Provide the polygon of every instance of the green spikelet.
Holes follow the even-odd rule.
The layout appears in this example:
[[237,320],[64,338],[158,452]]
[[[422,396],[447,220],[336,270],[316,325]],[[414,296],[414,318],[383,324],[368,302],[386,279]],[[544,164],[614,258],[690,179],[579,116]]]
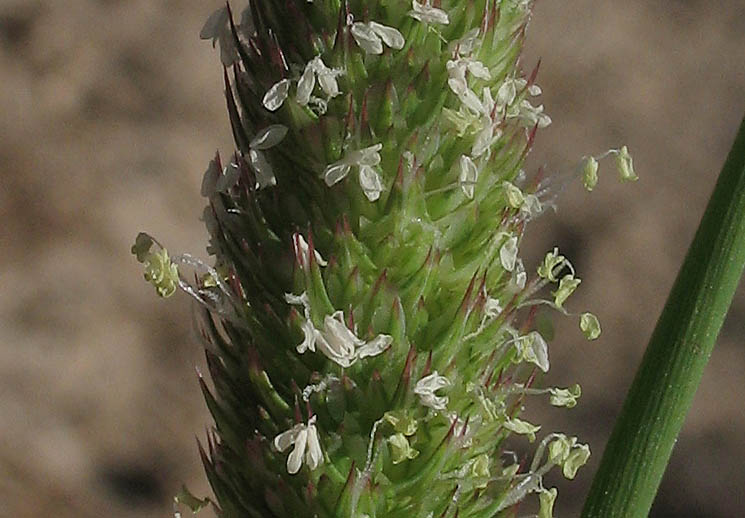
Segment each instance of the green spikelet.
[[[552,405],[573,407],[580,387],[534,389],[535,378],[550,369],[547,342],[533,326],[539,303],[568,314],[562,305],[579,283],[571,264],[555,250],[549,253],[534,278],[529,278],[517,251],[527,223],[543,211],[540,179],[528,179],[521,168],[538,129],[551,123],[541,106],[534,106],[536,69],[526,77],[517,64],[532,6],[526,0],[438,0],[435,4],[382,1],[290,0],[279,2],[256,0],[235,20],[228,6],[212,14],[200,35],[220,45],[227,105],[237,151],[226,163],[217,155],[206,170],[202,188],[213,267],[187,255],[169,256],[158,242],[143,233],[132,250],[147,267],[146,277],[164,297],[179,286],[203,304],[200,329],[213,386],[199,380],[215,423],[201,452],[219,516],[226,518],[267,517],[412,518],[513,516],[515,506],[532,493],[539,493],[540,516],[550,516],[557,490],[543,488],[543,475],[556,465],[571,479],[590,453],[588,447],[560,434],[544,434],[531,461],[519,462],[506,453],[509,441],[534,441],[541,428],[518,418],[527,396],[547,394]],[[580,328],[593,340],[601,332],[595,316],[584,312]],[[591,156],[578,170],[592,173],[586,183],[595,186],[597,164]],[[632,178],[629,154],[612,150]],[[554,300],[541,300],[536,293],[552,284]],[[185,492],[177,502],[206,504]]]

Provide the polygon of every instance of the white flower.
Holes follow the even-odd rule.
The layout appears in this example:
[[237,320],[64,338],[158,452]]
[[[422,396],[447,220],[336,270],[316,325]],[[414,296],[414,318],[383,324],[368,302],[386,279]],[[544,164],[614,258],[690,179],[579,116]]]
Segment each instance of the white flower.
[[383,42],[389,47],[397,50],[403,48],[405,41],[403,36],[397,29],[390,27],[372,21],[368,23],[360,22],[353,23],[351,27],[351,32],[358,45],[366,52],[372,54],[381,54],[383,51]]
[[321,59],[320,56],[316,56],[311,62],[311,65],[321,88],[329,99],[341,94],[336,81],[336,77],[343,75],[343,71],[339,69],[333,69],[326,66]]
[[496,104],[492,96],[490,88],[484,87],[482,91],[483,100],[482,101],[482,113],[480,119],[481,129],[478,133],[472,147],[471,154],[475,159],[487,152],[495,141],[502,135],[502,131],[497,127],[498,123],[493,118],[496,114],[495,108]]
[[385,351],[391,345],[393,338],[389,335],[380,334],[371,340],[367,342],[357,337],[354,332],[347,327],[344,321],[343,311],[337,311],[330,315],[325,315],[323,330],[320,331],[314,327],[310,317],[310,309],[309,302],[306,292],[299,296],[287,293],[284,299],[290,304],[304,306],[305,321],[302,326],[305,339],[295,348],[300,355],[309,350],[314,353],[317,349],[328,358],[346,369],[358,360],[378,355]]
[[493,318],[499,315],[503,310],[499,300],[491,297],[487,297],[484,308],[485,315],[489,318]]
[[448,396],[438,396],[434,393],[440,389],[451,385],[451,382],[445,377],[439,375],[437,371],[433,371],[430,375],[424,377],[418,381],[413,391],[420,398],[420,402],[424,405],[435,410],[444,410],[448,402]]
[[475,186],[478,179],[478,170],[475,164],[471,158],[465,155],[461,155],[459,162],[459,167],[460,171],[459,180],[462,189],[464,193],[469,199],[473,199],[474,196]]
[[290,446],[294,445],[293,450],[288,457],[287,462],[287,467],[288,473],[293,474],[298,473],[302,465],[304,459],[309,468],[313,470],[323,463],[323,454],[321,449],[316,426],[316,416],[314,415],[308,421],[307,425],[301,423],[297,424],[292,428],[276,436],[273,442],[274,447],[280,452],[286,451]]
[[331,315],[327,315],[324,319],[324,327],[323,331],[314,330],[313,345],[317,347],[323,354],[336,363],[345,368],[351,366],[356,360],[378,355],[387,349],[392,342],[392,337],[388,335],[379,335],[369,342],[365,342],[357,337],[345,324],[342,311],[336,311]]
[[500,111],[513,104],[518,93],[521,92],[527,86],[527,91],[532,96],[536,96],[542,93],[541,89],[538,85],[532,84],[529,87],[526,80],[522,78],[506,78],[500,87],[497,92],[497,103],[500,108]]
[[543,104],[536,107],[532,106],[529,101],[524,100],[520,102],[518,115],[523,122],[524,125],[529,127],[538,126],[538,128],[544,128],[551,124],[552,120],[547,114],[543,113]]
[[507,271],[512,272],[515,268],[518,250],[517,244],[518,240],[517,236],[513,236],[506,240],[500,249],[500,261],[503,267]]
[[412,0],[412,10],[408,12],[408,15],[424,23],[434,23],[446,25],[449,24],[449,19],[447,13],[441,9],[435,8],[430,5],[430,0],[425,0],[425,3],[419,4],[416,0]]
[[452,53],[456,53],[460,56],[466,56],[471,54],[475,48],[477,43],[480,30],[480,28],[476,27],[465,34],[461,39],[450,42],[448,48]]
[[465,86],[465,78],[460,76],[460,72],[456,66],[452,66],[449,84],[452,91],[457,94],[462,103],[457,112],[446,108],[444,110],[444,115],[454,126],[460,137],[470,134],[475,134],[470,156],[473,158],[477,158],[487,153],[493,144],[502,134],[502,130],[498,127],[501,121],[497,107],[492,95],[490,88],[486,87],[482,89],[483,100],[479,101],[475,94]]
[[468,86],[466,76],[466,72],[480,79],[490,79],[490,74],[488,70],[481,62],[467,58],[460,58],[456,60],[450,60],[445,64],[449,75],[448,84],[450,88],[458,97],[461,102],[468,108],[477,114],[481,114],[485,112],[484,106],[473,91]]
[[264,156],[261,152],[275,146],[281,142],[287,134],[288,128],[279,124],[275,124],[267,127],[259,132],[249,144],[249,162],[256,175],[257,182],[256,187],[261,188],[276,185],[276,179],[271,166]]
[[297,103],[303,106],[307,105],[312,99],[311,95],[317,81],[322,90],[326,94],[327,100],[340,95],[340,92],[336,78],[344,74],[343,70],[330,68],[325,65],[320,56],[316,56],[312,61],[308,62],[301,77],[298,82],[296,96]]
[[366,165],[359,166],[359,181],[362,189],[369,201],[373,202],[379,199],[380,195],[383,190],[383,186],[380,177],[373,167]]
[[304,339],[301,343],[297,345],[296,350],[299,354],[303,354],[305,351],[310,350],[311,352],[315,352],[315,347],[316,335],[317,331],[314,327],[312,322],[309,317],[306,317],[306,320],[303,322],[302,327],[304,335]]
[[355,335],[346,325],[344,321],[344,316],[342,311],[337,311],[330,315],[324,316],[324,326],[323,331],[314,330],[313,346],[310,350],[315,350],[315,345],[326,356],[333,361],[344,367],[348,367],[354,362],[356,348],[364,345],[364,342]]
[[362,190],[370,201],[376,201],[379,197],[383,189],[382,181],[374,168],[380,163],[381,159],[379,152],[382,148],[382,144],[378,144],[361,149],[349,152],[340,160],[332,164],[328,165],[324,171],[324,178],[325,182],[329,187],[334,185],[346,177],[350,171],[352,167],[359,167],[359,179]]
[[522,259],[518,257],[515,262],[515,266],[511,276],[507,283],[506,290],[511,293],[517,293],[524,289],[527,281],[527,274]]
[[528,87],[528,93],[532,96],[538,96],[542,94],[542,90],[539,85],[533,84]]
[[514,101],[517,93],[516,80],[508,77],[502,84],[497,91],[496,101],[502,110],[505,106],[510,106]]
[[490,72],[486,66],[482,62],[468,58],[459,58],[466,61],[466,67],[469,73],[475,77],[484,80],[490,80],[491,78]]
[[290,79],[284,79],[274,84],[264,95],[262,103],[266,109],[273,112],[280,108],[288,96],[290,83]]
[[314,89],[316,80],[311,60],[306,66],[302,75],[297,84],[296,99],[301,106],[305,106],[309,103],[312,91]]
[[484,80],[490,80],[491,76],[487,67],[481,62],[468,57],[459,57],[454,60],[450,60],[446,63],[446,67],[451,78],[457,77],[465,80],[465,75],[466,71],[475,77]]
[[[309,245],[301,234],[295,233],[293,236],[293,245],[294,251],[302,269],[307,270],[309,265],[308,263],[309,253]],[[317,263],[321,266],[325,266],[329,263],[323,259],[318,250],[314,250],[314,256]]]

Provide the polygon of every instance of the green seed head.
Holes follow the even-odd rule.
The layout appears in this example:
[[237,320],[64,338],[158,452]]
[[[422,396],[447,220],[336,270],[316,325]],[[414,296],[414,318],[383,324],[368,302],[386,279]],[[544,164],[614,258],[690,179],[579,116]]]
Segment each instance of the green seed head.
[[[199,379],[215,424],[201,453],[220,517],[490,517],[503,515],[533,492],[539,495],[542,516],[550,516],[557,489],[544,490],[541,477],[556,465],[571,479],[590,450],[552,433],[539,442],[532,463],[525,467],[505,454],[512,442],[536,440],[542,428],[518,417],[529,396],[548,393],[552,405],[574,407],[580,388],[542,390],[532,387],[549,367],[549,343],[534,327],[538,307],[552,307],[566,314],[563,305],[580,282],[568,260],[553,249],[530,280],[518,250],[526,225],[544,211],[542,184],[522,171],[537,130],[552,122],[540,102],[535,70],[525,73],[518,64],[532,3],[525,0],[375,2],[326,0],[290,0],[283,2],[254,2],[239,14],[222,7],[209,18],[200,35],[220,48],[229,118],[237,150],[227,161],[216,155],[202,182],[211,266],[186,254],[172,257],[149,236],[139,235],[133,251],[145,266],[147,279],[166,297],[180,286],[203,306],[201,328],[213,387]],[[600,334],[597,318],[586,312],[579,324],[590,340]],[[617,155],[625,178],[633,174],[625,146]],[[597,161],[585,163],[585,184],[595,186]],[[552,301],[537,293],[549,283],[558,283]],[[177,501],[187,505],[205,502],[185,492]]]

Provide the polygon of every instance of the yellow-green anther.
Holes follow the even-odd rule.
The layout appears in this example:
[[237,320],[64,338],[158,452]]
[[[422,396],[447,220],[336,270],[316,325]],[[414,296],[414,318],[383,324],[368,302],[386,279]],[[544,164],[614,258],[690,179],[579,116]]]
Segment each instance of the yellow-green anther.
[[158,295],[164,298],[170,297],[176,290],[178,286],[178,270],[177,265],[171,262],[166,249],[162,249],[159,251],[148,255],[144,261],[145,270],[144,277],[149,282],[156,288]]
[[201,499],[193,495],[185,485],[182,485],[182,487],[178,494],[174,498],[174,503],[186,506],[192,513],[196,514],[209,504],[209,498]]
[[562,434],[557,434],[557,438],[550,443],[548,449],[548,459],[550,463],[557,465],[563,465],[576,441],[576,437],[569,438]]
[[419,454],[419,450],[412,449],[406,437],[401,432],[387,438],[389,445],[390,443],[392,460],[393,464],[398,464],[402,462],[416,458]]
[[479,394],[477,398],[484,412],[484,416],[487,421],[495,421],[503,412],[503,408],[498,407],[498,403],[489,398],[485,397],[483,394]]
[[548,490],[544,490],[540,491],[539,496],[539,502],[540,506],[539,509],[538,518],[553,518],[553,508],[558,492],[556,488],[552,488]]
[[522,191],[516,186],[510,182],[506,181],[502,183],[505,191],[505,195],[508,203],[512,208],[518,209],[523,205],[524,201],[524,197]]
[[586,463],[590,456],[590,451],[589,446],[585,444],[582,444],[574,447],[571,451],[564,462],[562,471],[565,477],[570,480],[574,478],[578,469]]
[[598,177],[597,173],[598,169],[598,162],[594,157],[590,156],[585,159],[583,165],[582,169],[583,177],[583,185],[588,191],[592,191],[596,185],[598,181]]
[[636,181],[638,178],[633,169],[633,161],[628,151],[627,146],[623,146],[616,154],[616,163],[618,171],[619,172],[621,181]]
[[541,427],[519,419],[517,418],[513,418],[506,421],[503,426],[514,433],[527,436],[530,442],[535,441],[535,434],[539,431]]
[[481,481],[475,484],[475,487],[481,489],[485,488],[488,484],[489,478],[491,475],[489,467],[489,456],[485,453],[477,456],[471,467],[471,473],[473,477]]
[[577,383],[571,387],[563,389],[561,388],[553,388],[549,389],[550,396],[549,400],[551,405],[559,407],[573,408],[577,404],[577,400],[581,395],[581,388]]
[[571,274],[566,274],[561,280],[558,289],[551,294],[555,297],[554,302],[560,309],[569,296],[574,292],[581,282],[581,279],[576,278]]
[[415,434],[418,428],[417,420],[405,410],[388,411],[384,415],[384,419],[391,424],[396,432],[401,433],[406,436],[411,436]]
[[554,248],[551,252],[548,252],[544,258],[543,263],[538,267],[537,272],[540,278],[555,282],[558,280],[556,276],[567,261],[563,255],[559,255],[558,248]]
[[599,321],[595,315],[589,312],[581,313],[580,320],[580,328],[588,340],[594,340],[598,338],[601,333],[601,329]]

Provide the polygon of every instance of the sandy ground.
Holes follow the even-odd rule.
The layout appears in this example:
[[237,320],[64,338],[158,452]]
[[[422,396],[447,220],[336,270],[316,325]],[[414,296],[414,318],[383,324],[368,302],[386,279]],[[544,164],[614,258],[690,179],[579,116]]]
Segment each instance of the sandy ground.
[[[162,518],[170,515],[170,499],[183,481],[202,494],[207,491],[194,443],[209,423],[193,370],[203,361],[190,331],[190,305],[184,296],[162,302],[141,279],[141,269],[127,251],[137,231],[146,229],[166,240],[170,249],[202,253],[206,237],[199,222],[201,173],[215,149],[231,150],[223,102],[219,61],[209,45],[196,38],[203,20],[219,2],[199,0],[0,0],[0,283],[0,517],[15,518],[55,517]],[[593,446],[593,461],[571,484],[552,479],[560,488],[557,516],[576,516],[610,428],[745,109],[745,5],[741,2],[540,0],[529,35],[526,69],[543,57],[539,80],[553,125],[540,134],[529,165],[560,171],[572,167],[581,156],[628,143],[642,180],[633,186],[616,184],[609,166],[592,196],[575,184],[560,200],[560,211],[530,228],[529,259],[556,244],[572,258],[584,281],[571,303],[577,310],[593,309],[605,325],[602,339],[589,346],[570,325],[560,325],[552,351],[552,381],[558,385],[581,382],[584,394],[580,406],[566,413],[538,407],[530,410],[551,428],[580,435]],[[745,514],[742,492],[745,485],[745,351],[745,294],[741,287],[680,438],[652,517],[731,517]]]

